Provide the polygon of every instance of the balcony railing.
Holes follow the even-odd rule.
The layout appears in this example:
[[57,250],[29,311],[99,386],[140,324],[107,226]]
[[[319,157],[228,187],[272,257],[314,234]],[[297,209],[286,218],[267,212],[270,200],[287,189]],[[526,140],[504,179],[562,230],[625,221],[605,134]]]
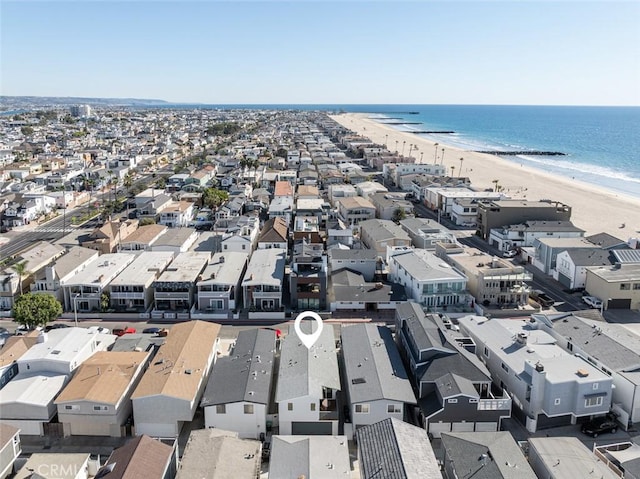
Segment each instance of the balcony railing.
[[156,300],[165,299],[184,300],[188,301],[190,298],[190,292],[160,292],[156,291],[154,296]]
[[111,292],[110,298],[114,299],[145,299],[145,293],[143,292]]
[[320,402],[319,420],[338,420],[339,416],[337,408],[337,401],[334,399],[322,399]]

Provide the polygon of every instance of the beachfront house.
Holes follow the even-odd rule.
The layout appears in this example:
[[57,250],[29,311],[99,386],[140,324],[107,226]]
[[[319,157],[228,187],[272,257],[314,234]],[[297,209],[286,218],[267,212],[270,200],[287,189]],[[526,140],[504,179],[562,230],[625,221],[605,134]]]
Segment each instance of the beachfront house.
[[197,283],[197,310],[206,314],[221,314],[225,316],[231,311],[239,307],[242,303],[242,292],[241,281],[247,266],[248,254],[236,252],[215,253],[202,273],[202,277]]
[[283,305],[282,300],[285,266],[286,250],[274,248],[270,249],[258,249],[253,253],[242,282],[244,307],[256,311],[280,311]]

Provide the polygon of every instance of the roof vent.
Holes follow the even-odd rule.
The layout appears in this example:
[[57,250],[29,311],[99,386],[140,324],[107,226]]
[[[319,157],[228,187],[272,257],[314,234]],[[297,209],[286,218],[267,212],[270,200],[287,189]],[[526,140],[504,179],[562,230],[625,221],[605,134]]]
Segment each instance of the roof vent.
[[586,377],[590,374],[589,373],[587,370],[583,369],[578,369],[576,372],[576,374],[580,377]]
[[186,369],[184,372],[189,375],[192,374],[192,370],[190,369]]

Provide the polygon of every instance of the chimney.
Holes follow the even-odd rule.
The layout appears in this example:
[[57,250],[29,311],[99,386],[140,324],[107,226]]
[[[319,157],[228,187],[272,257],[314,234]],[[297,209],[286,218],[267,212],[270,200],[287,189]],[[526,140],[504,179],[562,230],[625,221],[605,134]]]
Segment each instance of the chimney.
[[42,331],[41,331],[38,336],[37,339],[37,343],[43,343],[47,342],[48,338],[48,334],[46,332]]

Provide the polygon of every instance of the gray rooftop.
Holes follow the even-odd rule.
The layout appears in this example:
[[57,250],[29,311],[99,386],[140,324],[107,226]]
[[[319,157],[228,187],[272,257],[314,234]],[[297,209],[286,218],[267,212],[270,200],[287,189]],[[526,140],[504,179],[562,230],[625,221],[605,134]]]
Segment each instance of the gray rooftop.
[[552,319],[553,329],[560,335],[571,339],[572,344],[601,361],[604,366],[614,371],[633,373],[640,371],[640,337],[622,325],[603,322],[580,317],[580,313],[573,313]]
[[451,461],[451,465],[459,477],[472,477],[467,475],[471,470],[473,479],[537,479],[535,475],[517,443],[509,432],[500,431],[498,432],[460,432],[442,433],[442,445],[446,452],[447,459]]
[[[325,323],[320,336],[310,349],[303,345],[292,327],[282,343],[275,401],[280,402],[306,396],[322,398],[323,387],[340,390],[340,379],[335,344],[334,330],[332,325]],[[301,329],[309,334],[317,328],[315,321],[302,320]]]
[[625,264],[610,266],[596,266],[590,267],[587,269],[599,277],[607,281],[613,282],[632,281],[637,281],[640,277],[640,263],[637,264],[633,263],[623,263]]
[[272,437],[272,449],[270,457],[269,477],[280,479],[318,478],[323,479],[346,479],[350,477],[351,470],[347,438],[343,436],[306,436],[302,435],[290,436],[283,436],[277,435]]
[[376,260],[378,256],[377,251],[372,249],[348,249],[344,250],[338,249],[331,249],[328,253],[330,259],[333,260]]
[[410,242],[410,238],[406,231],[392,221],[388,220],[375,219],[371,219],[360,222],[359,225],[362,230],[366,230],[369,236],[375,241],[382,241],[396,239],[403,239]]
[[243,286],[258,285],[282,285],[284,277],[286,250],[277,248],[259,249],[254,251],[245,274],[242,284]]
[[212,370],[201,403],[202,407],[220,404],[226,404],[238,402],[247,402],[268,405],[272,383],[275,351],[275,332],[270,330],[258,328],[239,332],[235,346],[229,356],[219,358]]
[[603,232],[585,237],[587,240],[601,247],[606,249],[616,247],[626,247],[627,245],[624,240],[618,238],[612,235]]
[[440,467],[436,459],[430,442],[424,429],[408,424],[394,418],[389,418],[380,422],[359,428],[356,432],[357,442],[360,459],[360,468],[362,476],[366,478],[403,479],[414,479],[437,478],[441,477]]
[[241,277],[247,263],[248,257],[248,253],[236,252],[227,252],[223,253],[216,253],[212,258],[202,274],[202,280],[198,282],[198,285],[207,285],[211,284],[232,285],[237,284]]
[[54,264],[54,268],[58,278],[63,278],[91,258],[99,256],[99,252],[95,250],[79,246],[72,246],[68,252],[56,260]]
[[580,248],[578,249],[573,249],[567,250],[567,253],[576,266],[587,266],[608,265],[612,264],[610,259],[611,251],[597,248]]
[[416,403],[409,379],[389,328],[369,323],[343,327],[341,331],[342,352],[346,377],[345,382],[349,392],[349,399],[352,404],[356,403],[381,400],[392,400],[412,404]]
[[166,246],[181,247],[188,242],[188,241],[195,232],[195,230],[191,228],[169,228],[153,245],[153,247],[161,247]]
[[514,231],[541,232],[583,232],[585,231],[573,225],[573,223],[569,221],[554,221],[530,220],[520,224],[510,225],[502,228]]

